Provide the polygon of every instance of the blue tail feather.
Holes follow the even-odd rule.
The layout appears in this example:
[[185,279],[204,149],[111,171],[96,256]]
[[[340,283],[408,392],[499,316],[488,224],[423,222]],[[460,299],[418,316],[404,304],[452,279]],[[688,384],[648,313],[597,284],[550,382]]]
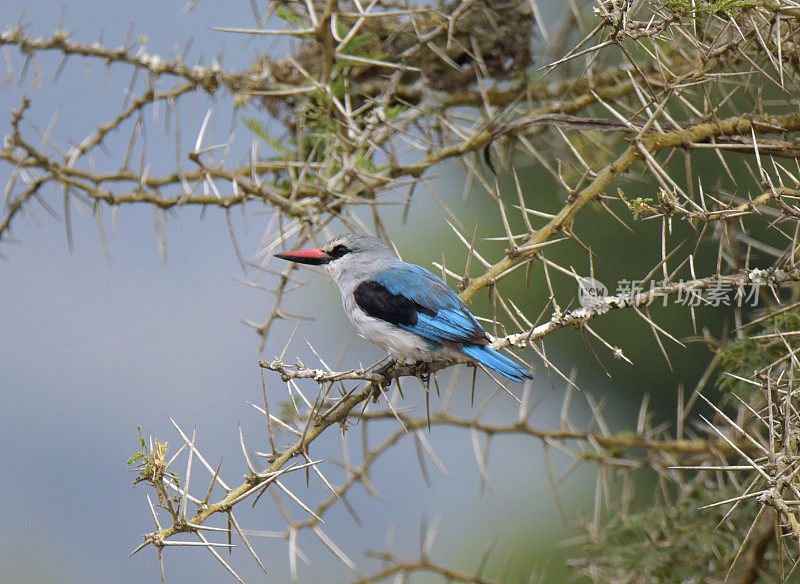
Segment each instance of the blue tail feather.
[[487,367],[495,371],[512,380],[521,382],[526,379],[532,379],[532,375],[529,371],[497,351],[486,346],[470,344],[465,344],[460,348],[463,353]]

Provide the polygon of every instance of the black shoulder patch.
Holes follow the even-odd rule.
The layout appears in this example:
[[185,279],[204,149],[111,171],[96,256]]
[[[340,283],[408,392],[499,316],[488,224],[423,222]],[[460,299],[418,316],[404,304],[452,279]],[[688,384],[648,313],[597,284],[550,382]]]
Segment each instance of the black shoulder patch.
[[432,314],[434,312],[420,306],[412,300],[397,294],[393,294],[380,284],[373,281],[364,281],[357,286],[354,291],[354,297],[357,305],[368,315],[388,322],[395,325],[414,326],[418,321],[417,312]]

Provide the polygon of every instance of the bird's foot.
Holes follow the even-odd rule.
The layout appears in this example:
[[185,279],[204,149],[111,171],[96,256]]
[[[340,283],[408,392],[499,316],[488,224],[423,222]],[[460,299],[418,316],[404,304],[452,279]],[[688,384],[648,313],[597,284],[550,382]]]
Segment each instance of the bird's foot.
[[373,403],[377,402],[383,389],[391,383],[392,378],[388,374],[398,362],[394,359],[390,359],[382,366],[374,370],[375,373],[383,377],[383,381],[372,381],[373,389],[372,396]]
[[397,363],[397,359],[389,359],[384,365],[374,370],[374,374],[375,373],[384,377],[389,382],[391,378],[387,375]]
[[432,372],[430,370],[430,362],[420,360],[415,363],[415,368],[416,374],[419,379],[426,387],[429,383]]

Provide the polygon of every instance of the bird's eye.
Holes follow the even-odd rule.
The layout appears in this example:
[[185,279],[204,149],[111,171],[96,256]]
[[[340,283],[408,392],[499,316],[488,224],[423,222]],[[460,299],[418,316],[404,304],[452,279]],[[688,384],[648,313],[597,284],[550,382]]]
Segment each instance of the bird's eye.
[[338,244],[328,253],[333,259],[337,259],[350,252],[351,250],[346,247],[346,246],[342,244]]

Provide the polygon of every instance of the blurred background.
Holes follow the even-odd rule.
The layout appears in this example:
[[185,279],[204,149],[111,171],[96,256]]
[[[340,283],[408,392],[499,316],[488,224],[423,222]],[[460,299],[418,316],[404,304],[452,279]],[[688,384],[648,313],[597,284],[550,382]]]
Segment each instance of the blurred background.
[[[148,487],[131,488],[134,477],[124,462],[138,449],[138,430],[176,445],[182,443],[168,416],[189,433],[196,428],[198,447],[211,462],[222,458],[222,476],[235,485],[247,471],[239,447],[238,422],[253,449],[264,449],[263,421],[247,401],[260,402],[262,377],[257,361],[279,355],[296,322],[278,321],[259,355],[259,338],[243,321],[263,321],[273,298],[247,281],[270,287],[272,275],[241,271],[222,211],[185,208],[169,215],[164,259],[151,207],[128,205],[104,220],[108,255],[93,215],[84,207],[71,208],[71,252],[64,223],[43,210],[14,223],[15,242],[3,244],[0,266],[0,489],[6,500],[0,515],[0,582],[155,582],[160,574],[152,548],[127,557],[153,527],[145,496]],[[371,480],[382,499],[366,496],[351,499],[363,523],[357,524],[341,505],[326,515],[325,531],[364,571],[380,565],[363,554],[390,548],[401,557],[415,558],[430,525],[438,525],[433,556],[468,572],[477,568],[489,548],[486,575],[510,582],[526,582],[532,572],[551,582],[564,581],[570,549],[559,542],[579,534],[581,520],[591,518],[596,496],[595,468],[581,467],[557,487],[561,504],[569,512],[566,521],[559,512],[539,448],[527,439],[508,437],[492,441],[488,485],[482,482],[469,432],[435,427],[426,435],[447,469],[447,477],[431,469],[431,485],[425,485],[412,440],[401,441],[374,467]],[[248,2],[169,2],[106,3],[71,1],[62,5],[31,0],[3,5],[4,27],[23,21],[27,33],[46,36],[63,27],[76,41],[116,47],[134,37],[146,42],[147,52],[170,56],[193,40],[184,61],[209,64],[221,54],[225,66],[247,69],[257,53],[281,49],[272,42],[210,30],[213,26],[253,27],[253,13]],[[701,346],[682,352],[677,374],[660,354],[649,328],[632,314],[610,314],[596,322],[598,333],[625,330],[623,348],[634,367],[603,354],[597,361],[578,330],[563,330],[547,337],[548,357],[579,384],[583,392],[572,396],[571,416],[584,427],[591,415],[585,395],[603,404],[606,420],[616,432],[633,429],[645,387],[656,415],[672,420],[677,386],[694,386],[709,355]],[[3,47],[7,79],[0,88],[0,114],[6,127],[25,94],[34,101],[28,117],[62,143],[79,140],[117,112],[132,81],[124,69],[42,52],[29,62],[15,48]],[[317,361],[302,339],[309,339],[325,361],[348,367],[376,362],[381,352],[356,336],[341,308],[338,292],[320,273],[299,272],[304,285],[287,306],[315,318],[301,323],[286,360]],[[593,274],[613,291],[619,280],[642,278],[659,259],[659,223],[630,222],[632,231],[608,238],[613,219],[598,208],[577,230],[598,255]],[[402,207],[383,216],[402,258],[429,267],[443,255],[461,270],[466,253],[446,223],[448,214],[434,198],[418,194],[405,220]],[[465,172],[454,163],[439,166],[430,187],[479,237],[502,232],[491,199],[465,186]],[[191,149],[210,106],[214,113],[205,143],[222,142],[232,129],[243,134],[230,156],[243,157],[251,140],[227,97],[211,103],[199,97],[181,112],[183,155]],[[567,385],[527,351],[522,356],[538,368],[532,393],[542,400],[531,420],[536,427],[557,427]],[[231,578],[206,552],[183,548],[167,550],[167,581],[220,581]],[[311,563],[300,567],[299,582],[347,582],[359,578],[306,533],[299,542]],[[270,216],[250,210],[231,214],[238,245],[245,259],[256,254]],[[519,176],[527,197],[535,197],[540,210],[561,208],[551,175],[530,172]],[[160,140],[156,131],[164,122],[148,125],[148,156],[156,173],[170,168],[176,156],[173,131]],[[258,540],[271,582],[290,578],[286,541]],[[525,289],[523,273],[505,286],[519,286],[518,304],[537,315],[549,297],[540,273],[533,272],[534,286]],[[282,530],[284,521],[269,505],[260,503],[246,518],[249,530]],[[469,369],[441,372],[439,385],[463,384],[454,408],[470,412]],[[585,252],[574,247],[554,248],[549,258],[589,276]],[[674,321],[673,335],[695,334],[687,310],[653,308]],[[247,580],[264,581],[260,571],[241,549],[234,552],[236,570]],[[418,383],[406,380],[404,405],[424,414],[424,394]],[[493,420],[516,416],[516,402],[502,395],[494,403]],[[697,326],[722,327],[723,315],[700,311]],[[285,398],[284,384],[266,374],[267,389],[277,402]],[[555,22],[564,6],[552,1],[541,5],[544,20]],[[575,282],[555,275],[560,296],[577,297]],[[471,307],[477,315],[491,317],[490,302],[480,294]],[[495,391],[480,372],[476,404]],[[573,461],[554,453],[551,462],[556,475],[569,468]],[[108,149],[124,151],[130,132],[111,138]],[[478,245],[490,258],[502,254],[503,242]],[[312,453],[315,458],[342,456],[335,444]],[[699,250],[697,262],[713,262],[715,250]],[[681,242],[684,227],[677,225],[669,241]],[[0,166],[0,184],[9,180],[10,167]],[[513,190],[513,180],[500,174],[502,186]],[[442,400],[432,396],[432,411]]]

